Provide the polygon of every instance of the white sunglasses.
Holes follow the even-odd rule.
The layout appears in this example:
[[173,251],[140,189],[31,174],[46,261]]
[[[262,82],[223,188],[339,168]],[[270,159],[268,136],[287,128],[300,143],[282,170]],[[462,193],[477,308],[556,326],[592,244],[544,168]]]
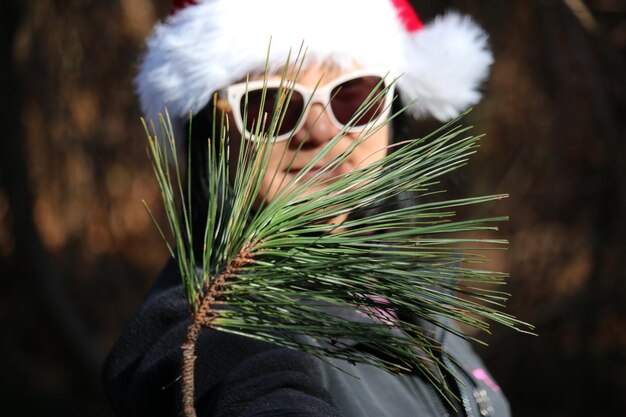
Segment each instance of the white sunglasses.
[[[218,100],[218,106],[231,111],[236,125],[239,130],[246,139],[250,139],[256,126],[259,115],[267,114],[271,116],[278,101],[284,102],[285,98],[289,97],[287,107],[282,109],[284,114],[273,141],[285,141],[302,127],[313,103],[320,103],[326,106],[330,119],[338,129],[348,127],[345,132],[358,132],[384,122],[390,111],[393,98],[393,83],[386,83],[387,71],[359,70],[341,76],[316,89],[310,89],[294,82],[277,80],[244,82],[231,85],[222,90],[220,95],[225,96],[227,100]],[[244,113],[246,126],[244,127]],[[263,98],[264,88],[266,92]]]

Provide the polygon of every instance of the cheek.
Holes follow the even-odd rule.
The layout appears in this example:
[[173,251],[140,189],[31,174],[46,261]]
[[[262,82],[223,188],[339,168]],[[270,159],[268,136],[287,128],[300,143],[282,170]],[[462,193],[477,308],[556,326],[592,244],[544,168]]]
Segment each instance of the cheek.
[[[262,179],[255,205],[257,207],[264,201],[270,201],[276,194],[288,181],[288,178],[283,181],[284,175],[281,160],[284,153],[286,144],[282,142],[273,146],[268,164],[267,169]],[[230,126],[229,133],[229,168],[231,183],[234,179],[236,174],[241,167],[238,166],[239,152],[241,148],[243,139],[234,122],[232,115],[229,115],[229,122]]]
[[[285,187],[292,177],[285,177],[285,173],[286,167],[290,164],[285,160],[289,158],[285,154],[285,146],[282,142],[274,145],[270,155],[267,167],[262,179],[256,204],[258,205],[261,201],[271,201],[279,190]],[[286,159],[283,161],[280,159]]]
[[355,150],[356,156],[355,160],[357,160],[360,167],[365,167],[375,162],[380,160],[386,156],[388,152],[387,149],[389,142],[389,135],[390,131],[389,126],[384,126],[366,140]]

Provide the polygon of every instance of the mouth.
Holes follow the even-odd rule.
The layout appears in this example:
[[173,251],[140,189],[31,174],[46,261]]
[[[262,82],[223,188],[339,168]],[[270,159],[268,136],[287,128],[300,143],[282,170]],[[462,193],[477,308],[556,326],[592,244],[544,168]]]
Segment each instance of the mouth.
[[[304,179],[311,179],[316,177],[321,180],[331,179],[337,177],[346,173],[347,169],[341,164],[335,166],[329,169],[325,163],[318,163],[309,169],[302,177]],[[301,167],[291,167],[286,173],[293,175],[298,175],[306,169],[306,165]]]

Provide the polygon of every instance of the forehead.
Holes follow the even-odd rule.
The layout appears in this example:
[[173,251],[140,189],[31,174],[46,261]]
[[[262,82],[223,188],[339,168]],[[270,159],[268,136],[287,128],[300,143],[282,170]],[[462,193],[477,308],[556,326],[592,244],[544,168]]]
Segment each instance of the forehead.
[[[341,76],[362,68],[362,66],[355,63],[348,66],[341,66],[334,62],[329,60],[320,63],[314,62],[300,68],[290,68],[287,74],[287,80],[294,80],[300,84],[306,86],[313,87],[319,84],[321,86]],[[284,74],[284,69],[271,72],[268,76],[268,80],[280,80]],[[264,80],[264,73],[256,73],[250,76],[250,80]]]

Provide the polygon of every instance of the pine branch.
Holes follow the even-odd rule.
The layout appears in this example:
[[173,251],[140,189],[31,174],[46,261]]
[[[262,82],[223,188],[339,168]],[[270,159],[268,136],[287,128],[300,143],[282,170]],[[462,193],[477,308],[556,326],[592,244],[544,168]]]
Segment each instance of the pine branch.
[[[445,367],[438,345],[414,320],[420,318],[469,339],[474,339],[449,326],[448,319],[488,333],[490,320],[528,333],[532,327],[498,310],[506,302],[506,293],[480,288],[478,283],[502,284],[507,274],[463,267],[463,263],[479,263],[479,257],[465,253],[463,245],[478,243],[500,248],[505,241],[463,238],[462,233],[491,230],[504,218],[454,220],[454,208],[504,199],[502,195],[423,203],[403,208],[390,208],[363,218],[348,219],[339,227],[331,222],[336,217],[413,192],[426,197],[440,177],[466,164],[481,139],[453,121],[428,137],[405,142],[402,148],[369,165],[328,180],[323,175],[344,161],[352,151],[396,116],[362,133],[347,150],[311,175],[307,175],[348,132],[350,124],[335,136],[272,200],[253,210],[274,144],[270,139],[281,125],[290,96],[288,75],[298,72],[302,63],[296,58],[296,65],[286,65],[282,75],[285,91],[270,116],[258,113],[251,140],[242,140],[233,162],[226,117],[214,113],[214,136],[207,141],[208,205],[201,260],[195,260],[189,183],[184,188],[172,127],[167,113],[160,121],[160,136],[146,128],[154,170],[162,194],[173,242],[167,245],[177,259],[193,318],[184,347],[183,387],[185,414],[193,416],[193,376],[196,338],[204,326],[307,352],[321,358],[335,358],[372,365],[394,372],[421,371],[428,380],[436,380],[434,369]],[[319,309],[331,305],[334,311],[359,311],[372,320],[355,322]],[[367,112],[391,86],[387,86],[364,102],[354,121]],[[237,163],[235,178],[229,178],[230,163]],[[379,312],[394,312],[381,321]],[[318,191],[306,192],[313,185],[322,186]],[[345,340],[357,343],[365,349],[357,349]],[[283,181],[274,174],[273,181]]]

